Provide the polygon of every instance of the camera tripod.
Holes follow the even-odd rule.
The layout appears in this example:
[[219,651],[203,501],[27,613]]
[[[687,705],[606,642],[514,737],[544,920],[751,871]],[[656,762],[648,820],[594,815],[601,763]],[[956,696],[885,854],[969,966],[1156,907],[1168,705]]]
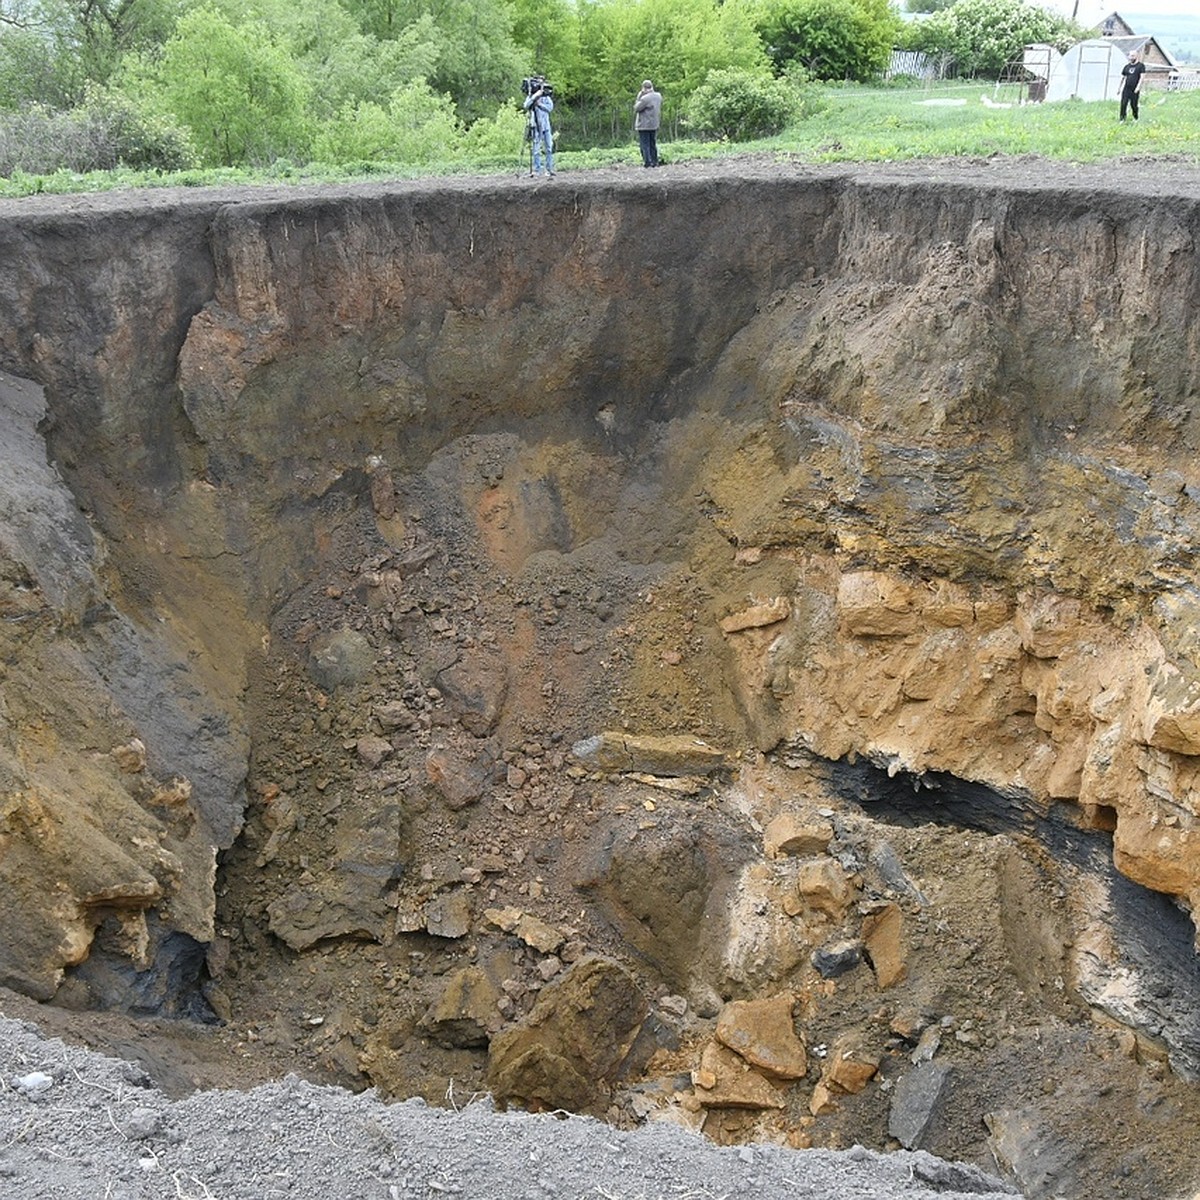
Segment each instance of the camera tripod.
[[536,118],[532,108],[527,111],[522,148],[518,156],[518,175],[533,175],[534,144],[536,133]]

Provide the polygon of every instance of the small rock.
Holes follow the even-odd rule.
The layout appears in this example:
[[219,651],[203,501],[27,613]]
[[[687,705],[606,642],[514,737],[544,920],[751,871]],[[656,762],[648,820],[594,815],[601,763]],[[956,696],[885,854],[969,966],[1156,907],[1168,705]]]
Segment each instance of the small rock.
[[157,1110],[147,1107],[137,1107],[123,1117],[120,1126],[125,1136],[133,1140],[144,1140],[154,1136],[159,1133],[162,1125],[162,1116]]
[[135,738],[127,743],[113,748],[111,752],[112,757],[121,771],[126,774],[137,774],[143,772],[146,767],[146,747],[140,739]]
[[25,1075],[13,1078],[12,1085],[17,1092],[26,1097],[32,1099],[42,1096],[54,1086],[54,1077],[44,1072],[36,1071]]
[[459,890],[446,895],[437,897],[426,905],[424,910],[426,931],[433,935],[449,939],[456,939],[465,936],[470,928],[470,906],[466,894]]
[[826,821],[813,822],[796,813],[782,813],[769,822],[764,832],[764,849],[767,857],[773,859],[786,856],[803,857],[817,856],[826,853],[834,834],[832,825]]
[[867,956],[874,970],[879,988],[886,988],[898,983],[906,976],[906,966],[903,939],[903,918],[900,909],[893,903],[865,918],[862,927],[862,935]]
[[900,1079],[895,1086],[888,1123],[888,1133],[907,1149],[917,1149],[937,1116],[950,1070],[948,1066],[931,1063],[922,1063]]
[[356,752],[360,761],[370,768],[377,768],[394,753],[391,743],[382,738],[371,736],[366,736],[358,739],[356,746]]
[[828,979],[836,978],[848,972],[861,963],[863,948],[861,941],[841,941],[818,948],[811,954],[811,960],[814,967],[823,978]]

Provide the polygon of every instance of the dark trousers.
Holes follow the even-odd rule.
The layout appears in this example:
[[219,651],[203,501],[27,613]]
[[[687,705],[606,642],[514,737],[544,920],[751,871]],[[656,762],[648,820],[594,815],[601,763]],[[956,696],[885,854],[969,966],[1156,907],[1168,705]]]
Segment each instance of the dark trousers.
[[654,167],[658,165],[658,157],[656,141],[656,130],[638,130],[640,149],[644,167]]
[[1131,111],[1134,120],[1138,120],[1139,112],[1139,94],[1136,92],[1130,92],[1122,91],[1120,102],[1120,120],[1126,120],[1127,107]]

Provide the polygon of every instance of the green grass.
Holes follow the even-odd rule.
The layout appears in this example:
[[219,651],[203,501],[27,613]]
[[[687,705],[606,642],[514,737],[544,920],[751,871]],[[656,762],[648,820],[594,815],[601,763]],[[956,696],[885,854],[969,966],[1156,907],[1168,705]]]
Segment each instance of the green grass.
[[[1143,99],[1140,122],[1118,123],[1116,102],[1064,102],[1021,106],[1019,89],[982,82],[931,87],[829,87],[818,90],[811,115],[774,138],[734,145],[681,139],[660,146],[668,163],[768,151],[803,162],[892,161],[926,157],[1034,156],[1080,162],[1132,157],[1173,157],[1200,161],[1200,91],[1185,93],[1149,92]],[[139,187],[302,184],[412,178],[466,174],[515,174],[521,170],[521,147],[516,145],[510,161],[459,161],[420,167],[394,163],[360,164],[346,168],[280,163],[266,170],[197,170],[160,174],[125,171],[37,176],[18,174],[0,181],[0,196],[99,191]],[[633,139],[626,147],[595,149],[559,148],[557,165],[562,172],[641,161]]]
[[[1126,156],[1185,156],[1200,159],[1200,92],[1180,93],[1150,92],[1143,98],[1140,122],[1119,123],[1117,102],[1062,101],[1044,104],[1020,104],[1021,89],[982,82],[925,89],[826,89],[824,110],[772,140],[772,146],[812,161],[872,161],[951,156],[1035,155],[1073,161],[1095,161]],[[996,105],[1011,104],[1009,108],[987,106],[984,99]]]

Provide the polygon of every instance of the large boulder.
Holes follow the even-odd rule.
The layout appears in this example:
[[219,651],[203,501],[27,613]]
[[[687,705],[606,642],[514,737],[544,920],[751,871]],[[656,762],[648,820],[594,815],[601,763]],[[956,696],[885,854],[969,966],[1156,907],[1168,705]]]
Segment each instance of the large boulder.
[[588,956],[578,961],[559,979],[545,988],[528,1016],[516,1026],[494,1037],[489,1047],[488,1082],[498,1102],[537,1111],[561,1109],[582,1113],[602,1114],[608,1108],[614,1086],[649,1014],[648,1004],[631,975],[618,962],[598,956]]

